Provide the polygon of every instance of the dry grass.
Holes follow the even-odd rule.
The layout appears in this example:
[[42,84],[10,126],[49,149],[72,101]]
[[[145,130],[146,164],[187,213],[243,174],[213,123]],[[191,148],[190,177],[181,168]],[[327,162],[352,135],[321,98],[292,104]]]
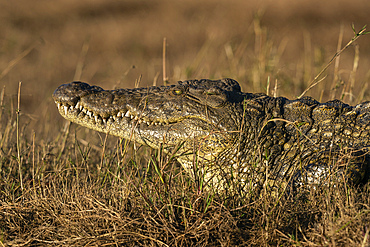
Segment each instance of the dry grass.
[[[359,29],[370,22],[368,12],[370,1],[356,0],[349,5],[346,1],[302,1],[293,4],[289,1],[270,2],[236,1],[231,5],[226,1],[219,0],[198,2],[190,0],[176,1],[77,1],[69,0],[54,2],[20,0],[18,6],[9,1],[0,2],[0,108],[0,246],[76,245],[97,246],[112,245],[135,246],[274,246],[278,245],[321,246],[370,246],[370,188],[368,183],[360,188],[349,188],[339,185],[312,192],[308,195],[282,199],[279,203],[267,195],[254,200],[199,190],[199,186],[169,157],[160,152],[128,144],[123,140],[106,136],[66,122],[59,116],[51,98],[52,91],[59,85],[77,78],[108,88],[119,87],[133,87],[136,80],[142,86],[150,85],[157,79],[157,85],[163,76],[162,61],[163,38],[166,37],[167,78],[172,82],[182,79],[232,77],[242,83],[243,91],[254,92],[261,91],[291,97],[299,96],[329,61],[352,37],[351,22]],[[368,90],[370,59],[369,37],[362,37],[346,50],[324,74],[326,78],[307,93],[322,101],[337,98],[353,104],[370,99]],[[18,81],[22,81],[20,107],[18,101]]]

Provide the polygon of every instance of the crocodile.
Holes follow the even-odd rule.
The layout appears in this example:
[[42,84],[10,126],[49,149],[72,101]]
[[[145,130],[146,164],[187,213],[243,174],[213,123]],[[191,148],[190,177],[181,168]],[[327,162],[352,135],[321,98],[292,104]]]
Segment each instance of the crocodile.
[[188,173],[194,178],[201,178],[204,184],[212,188],[231,191],[256,193],[263,188],[279,193],[300,188],[307,184],[310,188],[336,181],[357,185],[365,182],[369,179],[370,155],[370,101],[351,106],[338,100],[321,103],[310,97],[292,100],[282,97],[271,97],[262,93],[244,93],[236,80],[226,78],[219,80],[204,79],[180,81],[176,85],[147,87],[130,89],[104,90],[100,87],[77,81],[59,86],[52,95],[61,115],[66,119],[88,128],[130,140],[174,155]]

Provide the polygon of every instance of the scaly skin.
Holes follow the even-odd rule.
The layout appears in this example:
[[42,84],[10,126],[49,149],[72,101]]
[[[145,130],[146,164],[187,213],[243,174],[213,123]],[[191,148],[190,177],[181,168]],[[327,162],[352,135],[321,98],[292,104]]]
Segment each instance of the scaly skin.
[[221,80],[192,80],[180,82],[176,85],[133,89],[105,90],[99,87],[77,82],[62,85],[55,90],[53,97],[62,116],[71,121],[86,127],[140,143],[158,149],[161,145],[167,153],[177,149],[177,158],[186,170],[194,176],[204,175],[204,181],[216,188],[244,192],[264,188],[280,193],[288,189],[294,189],[304,184],[315,186],[328,182],[330,177],[339,178],[353,184],[364,182],[368,179],[370,163],[370,101],[354,106],[350,106],[337,100],[321,104],[309,96],[295,101],[281,97],[275,98],[260,94],[242,93],[238,83],[230,78]]

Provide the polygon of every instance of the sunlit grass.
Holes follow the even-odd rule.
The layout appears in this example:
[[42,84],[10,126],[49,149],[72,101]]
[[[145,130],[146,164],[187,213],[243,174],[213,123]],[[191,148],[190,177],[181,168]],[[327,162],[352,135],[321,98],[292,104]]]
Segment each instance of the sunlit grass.
[[[42,76],[35,76],[33,69],[21,63],[26,59],[37,61],[46,48],[39,44],[35,46],[21,45],[15,42],[17,53],[7,57],[7,62],[1,69],[0,82],[8,85],[0,89],[0,246],[76,245],[97,246],[111,245],[134,246],[277,246],[281,245],[316,246],[324,245],[365,246],[369,245],[370,199],[370,189],[368,184],[358,188],[349,187],[339,184],[292,197],[275,197],[265,193],[251,197],[236,194],[228,194],[205,188],[201,176],[194,178],[185,172],[176,161],[176,152],[166,155],[163,150],[153,150],[68,123],[57,115],[54,105],[50,98],[43,100],[41,106],[30,101],[26,90],[28,81],[23,80],[19,106],[17,102],[18,90],[13,85],[18,83],[9,73],[17,68],[21,75],[25,70],[39,81],[47,81],[40,84],[50,95],[55,85],[49,82],[51,73],[59,73],[66,78],[112,80],[114,85],[122,86],[122,81],[143,82],[140,75],[134,74],[135,70],[121,64],[127,57],[110,61],[102,54],[89,61],[89,52],[94,52],[93,43],[83,37],[73,65],[62,62],[64,72],[57,72],[58,58],[50,56],[51,65],[39,64],[43,71]],[[218,78],[226,76],[236,78],[242,85],[244,92],[265,92],[270,95],[297,97],[312,83],[321,79],[316,78],[329,62],[333,54],[316,45],[310,38],[310,32],[304,36],[305,48],[303,54],[297,54],[293,61],[284,60],[284,53],[290,48],[288,39],[273,39],[269,28],[262,25],[261,16],[257,16],[247,25],[248,33],[220,44],[211,39],[201,44],[194,57],[180,64],[174,58],[175,51],[171,49],[171,39],[167,39],[167,76],[170,82],[182,79],[207,77]],[[356,77],[362,64],[362,47],[355,46],[357,50],[346,49],[341,56],[354,53],[349,69],[339,62],[324,70],[326,78],[308,92],[318,99],[340,98],[354,104],[370,98],[365,88],[369,81],[368,77]],[[151,83],[161,77],[154,71],[144,75]],[[122,66],[121,70],[111,68],[102,70],[103,64],[115,63],[111,67]],[[37,116],[30,113],[28,103],[34,106]],[[162,40],[152,41],[162,47]],[[39,54],[32,54],[33,49],[40,49]],[[59,50],[52,50],[51,54],[59,54]],[[339,28],[337,33],[329,35],[340,36]],[[141,74],[147,68],[140,67]],[[154,60],[146,61],[150,65]]]

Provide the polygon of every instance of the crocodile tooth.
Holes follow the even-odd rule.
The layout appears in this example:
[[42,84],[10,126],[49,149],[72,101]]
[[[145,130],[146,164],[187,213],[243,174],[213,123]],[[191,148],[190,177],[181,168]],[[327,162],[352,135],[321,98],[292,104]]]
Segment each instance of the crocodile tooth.
[[120,112],[118,112],[117,115],[117,117],[122,117],[122,113]]
[[130,117],[131,116],[131,117],[132,119],[132,115],[130,115],[130,114],[129,109],[125,114],[124,116],[126,117]]
[[65,115],[67,115],[68,107],[66,106],[64,106]]
[[135,116],[134,120],[138,120],[140,118],[137,116]]
[[98,116],[96,115],[94,115],[95,122],[97,123],[98,121]]
[[62,104],[58,102],[57,105],[58,109],[59,109],[61,105]]
[[88,110],[85,108],[84,108],[81,110],[85,113],[87,113]]
[[113,119],[115,122],[117,119],[117,118],[114,114],[113,117],[111,115],[110,119]]
[[146,123],[148,126],[152,124],[148,122],[147,122]]
[[103,119],[103,123],[106,124],[107,124],[107,120],[104,118]]
[[78,101],[77,104],[75,106],[76,109],[78,109],[80,105],[80,103]]
[[83,108],[83,107],[80,103],[79,108],[81,111]]
[[142,120],[139,120],[138,123],[141,124],[142,122]]

